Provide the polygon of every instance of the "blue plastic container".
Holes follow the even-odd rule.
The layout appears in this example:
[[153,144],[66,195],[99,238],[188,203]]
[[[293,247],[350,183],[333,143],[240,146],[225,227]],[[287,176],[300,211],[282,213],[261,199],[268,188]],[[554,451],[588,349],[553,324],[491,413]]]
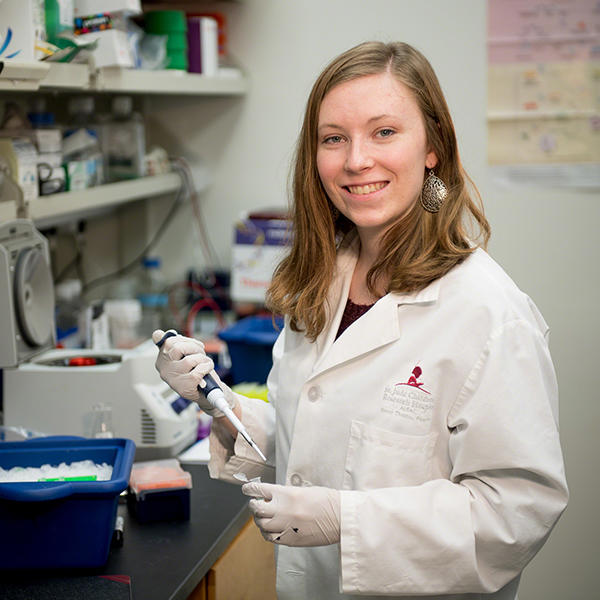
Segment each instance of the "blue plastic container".
[[98,464],[105,462],[113,466],[112,478],[107,481],[5,483],[0,483],[0,530],[6,543],[0,545],[0,569],[94,567],[106,564],[115,524],[119,495],[127,487],[135,450],[135,443],[128,439],[90,439],[58,436],[15,442],[0,443],[0,466],[7,470],[15,466],[39,467],[45,464],[55,465],[85,460],[91,460]]
[[272,316],[251,316],[240,320],[230,327],[220,332],[219,337],[227,343],[232,365],[232,378],[234,384],[248,382],[265,383],[272,365],[272,348],[283,326],[283,319],[277,318],[274,326]]

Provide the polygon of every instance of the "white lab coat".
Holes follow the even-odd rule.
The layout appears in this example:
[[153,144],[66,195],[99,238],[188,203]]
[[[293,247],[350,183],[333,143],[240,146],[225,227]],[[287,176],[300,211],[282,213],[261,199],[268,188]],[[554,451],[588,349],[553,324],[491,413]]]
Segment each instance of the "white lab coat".
[[[274,346],[274,365],[268,380],[270,404],[241,398],[243,418],[252,436],[276,461],[276,482],[284,485],[325,486],[341,490],[341,544],[307,549],[278,546],[277,585],[278,599],[330,600],[354,595],[422,598],[514,600],[521,571],[541,547],[565,507],[568,495],[557,427],[557,384],[547,345],[548,327],[532,302],[481,248],[449,273],[416,294],[387,294],[335,340],[357,255],[356,242],[339,252],[337,273],[331,287],[332,321],[313,344],[286,326]],[[213,432],[211,439],[211,475],[230,481],[237,471],[273,481],[272,467],[262,466],[240,435],[234,447]]]

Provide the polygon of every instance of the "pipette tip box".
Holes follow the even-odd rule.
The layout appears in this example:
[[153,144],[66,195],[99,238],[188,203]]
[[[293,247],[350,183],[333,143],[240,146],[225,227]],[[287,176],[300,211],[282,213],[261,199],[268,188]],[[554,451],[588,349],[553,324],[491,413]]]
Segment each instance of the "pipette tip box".
[[7,543],[0,546],[0,569],[31,569],[97,567],[106,563],[114,530],[119,496],[127,487],[135,451],[134,441],[127,439],[90,439],[73,437],[53,436],[22,441],[0,443],[0,466],[7,470],[16,467],[40,467],[46,464],[56,465],[91,460],[97,464],[106,463],[113,466],[111,480],[102,481],[10,482],[0,484],[0,530]]
[[177,521],[190,520],[190,490],[192,486],[191,474],[182,469],[177,458],[159,460],[134,463],[132,469],[127,500],[128,508],[133,517],[140,523],[144,523],[160,521]]

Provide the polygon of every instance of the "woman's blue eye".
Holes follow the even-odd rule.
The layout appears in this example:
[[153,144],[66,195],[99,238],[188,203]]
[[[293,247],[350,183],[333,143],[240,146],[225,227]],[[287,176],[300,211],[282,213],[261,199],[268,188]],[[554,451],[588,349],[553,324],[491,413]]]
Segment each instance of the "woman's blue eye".
[[323,139],[324,143],[331,143],[333,144],[338,143],[342,141],[342,137],[338,135],[327,136],[324,140]]
[[388,128],[385,128],[381,130],[377,133],[382,137],[389,137],[395,133],[396,132],[392,129]]

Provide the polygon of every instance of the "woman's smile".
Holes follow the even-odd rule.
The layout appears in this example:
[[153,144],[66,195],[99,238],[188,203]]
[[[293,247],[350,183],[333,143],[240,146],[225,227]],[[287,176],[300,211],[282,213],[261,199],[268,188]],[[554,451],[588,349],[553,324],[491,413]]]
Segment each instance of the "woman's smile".
[[377,192],[388,186],[389,181],[378,181],[380,182],[361,184],[356,184],[343,186],[344,189],[348,191],[352,194],[362,196],[369,195]]

